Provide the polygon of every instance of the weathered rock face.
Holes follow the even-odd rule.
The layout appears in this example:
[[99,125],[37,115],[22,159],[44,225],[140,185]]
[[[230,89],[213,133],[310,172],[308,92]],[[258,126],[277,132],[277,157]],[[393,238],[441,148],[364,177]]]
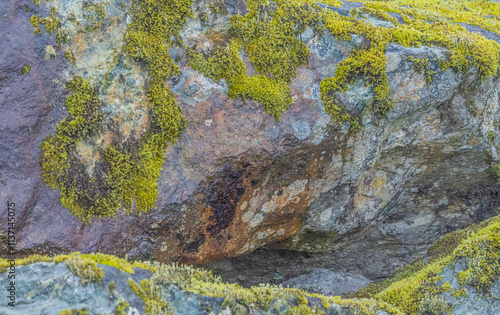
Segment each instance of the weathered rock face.
[[[2,79],[0,83],[1,129],[1,202],[16,202],[18,246],[22,253],[49,253],[71,251],[110,253],[137,258],[152,257],[158,260],[202,264],[250,253],[263,246],[267,248],[213,267],[230,278],[237,273],[246,284],[270,279],[279,265],[284,279],[317,267],[350,269],[372,279],[385,276],[425,251],[430,243],[445,233],[498,214],[500,187],[487,171],[491,164],[484,153],[490,149],[493,161],[497,160],[498,137],[487,137],[498,133],[499,105],[499,80],[490,78],[480,85],[476,70],[466,75],[438,69],[437,60],[445,51],[436,47],[407,48],[394,44],[387,46],[388,74],[395,108],[379,121],[372,114],[373,93],[361,80],[341,95],[341,102],[362,112],[363,129],[354,134],[331,120],[319,100],[319,81],[334,75],[337,64],[363,42],[355,35],[352,42],[338,40],[327,34],[318,39],[309,29],[301,38],[311,51],[309,64],[298,69],[290,87],[295,101],[278,123],[256,102],[230,99],[224,81],[217,83],[187,66],[187,56],[181,48],[169,51],[181,67],[181,74],[167,82],[189,123],[178,142],[170,147],[165,157],[156,207],[146,214],[127,214],[123,211],[113,218],[94,219],[86,226],[61,206],[58,192],[42,184],[39,163],[40,153],[39,144],[65,115],[63,82],[75,73],[102,87],[99,92],[109,121],[125,138],[140,134],[148,119],[144,98],[145,72],[121,51],[130,7],[114,3],[109,10],[110,19],[96,32],[80,33],[70,27],[69,13],[83,10],[78,2],[62,0],[54,2],[73,36],[72,45],[58,47],[50,34],[34,35],[28,20],[35,10],[47,13],[49,4],[42,4],[42,10],[32,3],[10,0],[0,4],[7,16],[0,19],[2,34],[0,66]],[[211,14],[205,1],[195,1],[194,12],[208,12],[208,23],[204,26],[199,19],[189,19],[181,34],[186,48],[195,45],[210,47],[212,31],[228,28],[229,16]],[[98,148],[109,144],[105,135],[93,143],[80,143],[78,153],[90,174]],[[407,60],[409,56],[429,59],[431,69],[437,72],[429,85]],[[230,14],[245,13],[245,2],[226,0],[225,4]],[[75,52],[76,67],[72,68],[62,56],[68,47]],[[56,46],[56,57],[45,59],[45,46]],[[256,73],[247,55],[241,53],[250,74]],[[26,76],[18,73],[25,62],[33,66]],[[300,254],[280,250],[304,252]]]

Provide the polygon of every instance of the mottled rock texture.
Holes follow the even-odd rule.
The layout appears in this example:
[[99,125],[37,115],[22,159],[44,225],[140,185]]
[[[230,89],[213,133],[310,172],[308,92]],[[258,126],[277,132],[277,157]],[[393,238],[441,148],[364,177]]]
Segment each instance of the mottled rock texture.
[[[374,279],[385,276],[424,253],[428,246],[441,235],[498,214],[500,186],[487,170],[498,158],[499,80],[491,77],[479,85],[477,70],[465,75],[439,70],[437,60],[445,51],[437,47],[406,48],[392,43],[387,47],[389,85],[394,106],[385,119],[375,119],[372,113],[373,92],[360,81],[339,97],[343,103],[362,112],[363,130],[349,134],[346,127],[331,121],[319,99],[319,82],[334,75],[337,64],[362,43],[359,36],[345,42],[326,34],[319,39],[308,29],[301,38],[311,52],[308,65],[299,67],[291,84],[291,92],[295,101],[277,123],[257,102],[230,99],[224,82],[217,83],[187,66],[187,56],[181,48],[169,51],[181,67],[181,74],[167,82],[189,123],[178,142],[168,149],[159,183],[159,196],[155,207],[149,213],[129,214],[122,210],[115,217],[90,220],[90,224],[84,224],[60,204],[59,193],[43,184],[40,174],[40,143],[67,114],[63,104],[67,93],[62,84],[73,74],[82,75],[94,85],[102,86],[99,91],[109,123],[125,137],[134,137],[148,122],[144,100],[144,71],[122,52],[123,36],[130,18],[128,4],[111,3],[107,19],[98,31],[79,33],[70,27],[69,12],[81,12],[81,2],[65,0],[44,3],[39,7],[27,0],[7,0],[1,2],[0,34],[0,132],[0,201],[16,203],[17,232],[19,253],[102,252],[131,257],[204,264],[244,254],[250,254],[211,266],[218,272],[247,284],[270,280],[277,271],[285,279],[317,268],[344,269]],[[210,47],[211,30],[225,30],[230,15],[213,15],[207,8],[207,1],[194,1],[194,11],[208,13],[208,21],[204,26],[199,19],[189,19],[181,34],[185,47],[196,45]],[[73,37],[71,44],[58,46],[51,34],[34,35],[29,20],[34,13],[48,15],[50,5],[55,5]],[[78,152],[88,172],[92,173],[97,147],[109,144],[105,136],[93,143],[80,143]],[[429,59],[431,69],[437,72],[429,85],[406,58],[410,56]],[[224,4],[231,15],[246,12],[246,1],[226,0]],[[68,47],[75,53],[76,67],[72,67],[63,56]],[[45,59],[47,45],[56,47],[56,57]],[[31,64],[31,72],[22,76],[20,70],[25,63]],[[246,55],[241,54],[250,74],[255,72]],[[0,209],[3,223],[8,210]],[[372,17],[374,23],[391,24]],[[490,161],[485,153],[491,151]]]
[[285,287],[295,287],[308,292],[334,296],[339,296],[353,291],[357,291],[370,283],[368,279],[362,276],[347,273],[333,272],[327,269],[321,268],[316,268],[313,272],[290,279],[281,284]]
[[[398,310],[383,303],[371,300],[345,299],[308,294],[296,289],[285,289],[275,286],[266,286],[243,288],[233,284],[225,284],[207,272],[189,267],[181,267],[173,265],[147,264],[127,270],[127,262],[108,256],[100,255],[107,261],[96,265],[103,273],[102,279],[83,283],[83,278],[73,272],[66,262],[55,263],[51,258],[31,257],[31,262],[17,267],[16,274],[24,276],[17,279],[14,287],[16,300],[9,300],[12,305],[0,304],[0,313],[6,315],[48,315],[73,313],[91,315],[114,314],[118,315],[131,314],[185,315],[220,314],[309,314],[337,315],[358,314],[402,314]],[[10,287],[7,270],[2,276],[0,284],[6,288]],[[77,254],[71,254],[73,262],[87,259]],[[9,265],[5,260],[0,260],[2,268]],[[109,265],[109,260],[114,260],[117,265]]]

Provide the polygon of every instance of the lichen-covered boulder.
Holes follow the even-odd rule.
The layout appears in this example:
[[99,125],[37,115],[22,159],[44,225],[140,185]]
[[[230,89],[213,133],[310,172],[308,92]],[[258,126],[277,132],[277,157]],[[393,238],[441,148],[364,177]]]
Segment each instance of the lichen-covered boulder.
[[100,252],[132,257],[202,264],[251,253],[213,267],[231,278],[237,274],[248,283],[269,281],[277,271],[285,279],[319,268],[345,268],[375,280],[423,254],[429,245],[443,234],[498,214],[498,105],[498,22],[493,16],[498,5],[488,2],[470,2],[466,11],[458,1],[447,4],[464,13],[456,16],[449,10],[421,4],[341,2],[217,0],[83,2],[70,0],[21,2],[10,0],[0,3],[5,15],[0,21],[0,29],[6,34],[0,44],[2,138],[0,156],[1,202],[15,203],[19,253]]

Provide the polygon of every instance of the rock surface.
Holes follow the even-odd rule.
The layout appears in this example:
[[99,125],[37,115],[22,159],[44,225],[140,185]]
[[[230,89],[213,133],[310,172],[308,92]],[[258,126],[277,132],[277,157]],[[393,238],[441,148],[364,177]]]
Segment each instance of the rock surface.
[[281,283],[285,287],[293,287],[298,288],[307,292],[316,293],[324,295],[339,296],[353,291],[357,291],[370,283],[370,280],[360,275],[337,272],[333,272],[327,269],[317,268],[313,272],[290,279]]
[[[64,47],[58,47],[51,34],[34,35],[28,18],[36,11],[48,15],[50,5],[56,5],[66,26],[70,11],[82,12],[77,1],[42,2],[41,9],[29,1],[9,0],[0,2],[0,30],[3,39],[0,43],[0,137],[0,201],[16,203],[18,246],[20,253],[103,252],[132,257],[203,264],[244,254],[251,254],[210,266],[230,279],[240,277],[245,284],[270,281],[278,265],[285,280],[316,268],[343,269],[374,279],[383,277],[422,254],[433,241],[443,234],[498,214],[500,186],[487,171],[490,164],[484,153],[489,149],[496,162],[500,136],[489,141],[488,133],[498,134],[499,108],[499,80],[491,78],[479,86],[476,71],[467,75],[438,70],[437,60],[444,50],[436,47],[407,48],[390,43],[387,50],[389,82],[395,107],[381,123],[371,119],[373,93],[360,82],[340,96],[347,106],[363,110],[363,129],[354,135],[346,133],[346,128],[331,121],[319,99],[319,81],[334,75],[336,65],[361,43],[355,36],[352,42],[338,40],[328,34],[318,39],[307,30],[301,38],[311,51],[309,64],[298,69],[290,87],[295,101],[278,123],[258,103],[229,99],[226,87],[189,68],[183,50],[171,51],[171,55],[180,57],[181,74],[168,83],[189,122],[179,141],[168,150],[159,183],[160,194],[155,208],[147,214],[119,213],[116,217],[96,219],[86,226],[61,206],[58,192],[43,184],[39,168],[40,143],[67,114],[62,102],[67,95],[62,83],[74,73],[84,76],[94,84],[107,82],[100,94],[110,121],[117,122],[121,134],[128,136],[140,131],[148,121],[143,96],[144,72],[120,51],[128,18],[128,5],[122,9],[113,1],[109,13],[112,18],[97,32],[75,36],[70,46],[78,60],[74,69],[64,58]],[[207,29],[227,27],[229,16],[209,14],[207,27],[191,18],[181,33],[185,46],[202,43],[209,45]],[[437,71],[429,85],[406,59],[410,56],[429,58],[431,69]],[[79,153],[91,173],[95,147],[82,143]],[[230,15],[246,11],[245,1],[225,0]],[[45,59],[47,45],[56,46],[56,58]],[[33,65],[30,73],[22,76],[19,69],[26,63]],[[193,6],[206,12],[207,2],[197,0]],[[6,223],[7,209],[1,209],[1,221]],[[7,225],[0,226],[6,235]]]
[[[187,269],[173,268],[162,275],[168,275],[156,283],[154,279],[161,270],[151,271],[138,267],[134,268],[134,273],[128,273],[114,266],[98,264],[105,274],[100,283],[93,281],[84,285],[80,277],[74,274],[64,262],[35,262],[27,265],[17,266],[16,271],[15,295],[14,306],[10,306],[5,303],[0,303],[0,315],[45,315],[64,314],[63,310],[84,311],[89,315],[116,314],[120,315],[163,314],[193,315],[210,314],[272,314],[283,313],[298,314],[297,305],[303,305],[301,311],[314,309],[321,314],[341,315],[350,314],[359,308],[359,301],[337,299],[340,304],[322,296],[307,296],[296,290],[287,295],[283,288],[271,287],[244,289],[228,284],[226,294],[199,294],[191,292],[206,284],[215,289],[225,285],[210,283],[204,274],[188,267]],[[365,301],[363,306],[380,314],[388,314],[384,310],[391,311],[374,301]],[[145,288],[144,282],[151,284],[150,290],[146,289],[140,296],[129,284],[132,279],[139,287]],[[9,280],[6,273],[1,273],[0,285],[9,289]],[[265,298],[266,300],[250,302],[254,294]],[[321,299],[329,300],[327,309]],[[196,282],[198,286],[190,287],[189,282]],[[258,295],[259,290],[265,291],[265,294]],[[298,301],[298,296],[302,296],[303,301]],[[160,309],[159,305],[168,306]],[[120,304],[122,309],[120,314]]]
[[[0,306],[0,313],[6,315],[24,314],[29,315],[52,315],[66,309],[77,309],[88,308],[92,310],[92,314],[111,314],[117,305],[119,297],[125,300],[140,314],[145,314],[145,303],[131,291],[126,280],[130,278],[137,282],[150,277],[151,273],[147,270],[136,268],[136,274],[128,274],[113,267],[104,265],[99,265],[104,271],[104,276],[101,284],[94,282],[84,285],[79,277],[71,272],[65,263],[53,263],[41,262],[25,266],[20,266],[16,271],[18,277],[15,286],[16,297],[14,308],[3,302]],[[5,287],[9,287],[9,280],[6,274],[2,274],[1,284]],[[115,282],[117,286],[114,294],[107,289],[111,281]]]

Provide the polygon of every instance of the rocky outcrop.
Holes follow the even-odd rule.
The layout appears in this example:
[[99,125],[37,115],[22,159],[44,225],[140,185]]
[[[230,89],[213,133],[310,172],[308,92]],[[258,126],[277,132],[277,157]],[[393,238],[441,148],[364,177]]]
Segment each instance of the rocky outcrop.
[[[500,215],[475,225],[447,234],[429,247],[425,258],[414,262],[383,281],[363,286],[370,281],[359,276],[335,273],[322,269],[283,283],[303,290],[267,284],[246,288],[236,284],[226,283],[209,271],[184,265],[151,262],[129,261],[101,253],[87,254],[75,253],[50,257],[37,255],[15,260],[0,259],[0,285],[6,288],[14,306],[6,304],[0,305],[1,314],[119,314],[247,314],[446,314],[497,314],[500,309]],[[328,295],[347,293],[340,297]]]
[[[385,276],[424,253],[430,244],[443,234],[498,214],[499,185],[487,170],[498,161],[498,79],[491,77],[479,84],[479,70],[473,66],[467,74],[440,69],[437,61],[448,53],[439,46],[412,48],[389,42],[386,49],[388,82],[392,91],[390,98],[395,107],[384,117],[374,113],[374,92],[361,78],[337,96],[343,105],[361,118],[362,130],[349,133],[349,125],[338,123],[326,112],[320,97],[320,81],[335,76],[336,67],[353,51],[367,45],[362,36],[353,35],[351,41],[340,39],[326,32],[320,37],[309,27],[299,38],[310,51],[309,64],[298,67],[290,85],[293,102],[277,123],[258,102],[228,97],[228,84],[218,82],[189,67],[186,49],[194,46],[200,52],[207,52],[228,28],[230,15],[248,12],[245,1],[222,1],[229,15],[213,13],[206,1],[194,1],[192,18],[188,18],[181,32],[184,48],[170,49],[170,55],[180,67],[180,74],[166,81],[188,122],[178,141],[167,150],[158,185],[159,192],[156,206],[147,213],[128,213],[121,208],[115,217],[94,218],[86,225],[61,205],[59,191],[50,189],[42,181],[40,166],[40,144],[68,114],[63,104],[68,94],[63,85],[74,74],[82,76],[94,86],[103,104],[102,112],[109,132],[88,141],[80,141],[74,153],[81,161],[79,172],[93,174],[100,150],[113,142],[110,135],[119,134],[124,139],[137,139],[149,122],[148,107],[144,91],[149,77],[144,65],[133,61],[123,50],[125,32],[131,20],[130,3],[111,3],[106,10],[107,18],[84,33],[78,27],[94,26],[97,22],[86,19],[82,3],[64,0],[35,3],[10,0],[0,4],[6,16],[0,20],[0,28],[6,35],[0,44],[2,138],[0,201],[16,203],[18,246],[20,253],[103,252],[130,257],[203,264],[251,253],[211,267],[231,280],[237,275],[247,284],[271,280],[277,269],[284,280],[317,268],[344,269],[374,279]],[[34,35],[29,20],[34,13],[48,17],[52,5],[56,6],[63,25],[73,39],[67,44],[57,45],[53,34]],[[428,59],[432,79],[430,83],[409,59]],[[258,72],[243,49],[240,54],[250,77]],[[368,14],[368,23],[387,28],[393,27],[392,23]],[[63,56],[68,49],[76,57],[75,68]],[[31,70],[23,75],[20,71],[24,64],[31,64]],[[56,54],[45,54],[49,45],[55,47]],[[2,219],[7,216],[7,209],[1,212]]]
[[[14,270],[18,276],[13,285],[9,284],[8,271],[2,274],[0,284],[14,292],[15,298],[10,300],[11,305],[1,303],[0,312],[6,315],[24,314],[28,315],[57,314],[61,315],[70,314],[115,314],[119,315],[128,314],[183,314],[187,315],[200,314],[314,314],[351,314],[355,312],[362,314],[401,314],[398,310],[384,303],[363,299],[342,299],[304,293],[296,289],[285,289],[275,286],[260,286],[246,289],[233,284],[226,284],[206,271],[172,265],[132,263],[105,255],[70,255],[53,257],[32,257]],[[85,272],[89,260],[95,263],[94,269],[103,271],[100,278]],[[9,263],[0,259],[1,268],[5,268]],[[77,269],[71,268],[79,262],[83,262]]]

